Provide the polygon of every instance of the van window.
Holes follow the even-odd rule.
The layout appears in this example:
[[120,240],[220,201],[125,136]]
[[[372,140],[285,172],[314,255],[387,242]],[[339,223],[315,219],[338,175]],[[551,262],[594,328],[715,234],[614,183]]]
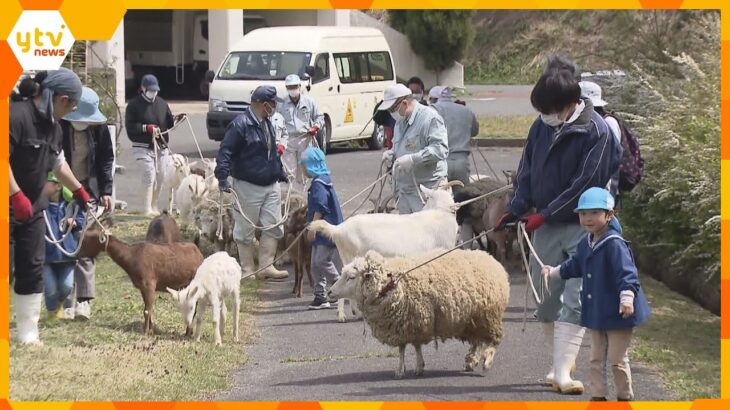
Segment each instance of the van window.
[[369,52],[365,53],[350,53],[334,54],[334,57],[339,78],[342,83],[370,82],[377,81],[387,81],[393,79],[392,64],[388,52]]
[[314,65],[315,70],[312,82],[314,84],[321,82],[330,78],[329,65],[329,54],[325,53],[326,54],[320,54],[316,57]]
[[289,52],[232,52],[228,56],[221,69],[218,78],[225,80],[283,80],[288,74],[297,74],[301,77],[304,74],[306,66],[311,59],[311,53]]

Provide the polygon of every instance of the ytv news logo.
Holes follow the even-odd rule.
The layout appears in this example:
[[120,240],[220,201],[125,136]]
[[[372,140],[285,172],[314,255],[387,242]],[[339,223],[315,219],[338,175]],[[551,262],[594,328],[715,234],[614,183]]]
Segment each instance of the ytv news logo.
[[74,43],[74,39],[59,11],[43,11],[24,11],[15,25],[8,39],[9,44],[19,62],[24,70],[51,70],[59,68]]

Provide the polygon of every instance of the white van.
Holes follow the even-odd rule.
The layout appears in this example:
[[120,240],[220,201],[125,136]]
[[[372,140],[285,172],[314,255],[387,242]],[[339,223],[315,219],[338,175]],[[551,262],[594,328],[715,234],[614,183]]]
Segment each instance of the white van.
[[380,149],[384,143],[383,133],[370,121],[376,104],[382,99],[384,89],[395,82],[395,72],[388,44],[380,30],[371,28],[299,26],[261,28],[248,33],[233,47],[216,73],[208,72],[211,83],[207,121],[209,138],[218,141],[222,140],[227,126],[233,118],[250,104],[250,96],[254,89],[262,84],[276,86],[279,96],[288,98],[284,84],[285,77],[289,74],[297,74],[303,79],[302,92],[312,97],[325,117],[326,124],[319,137],[321,146],[334,142],[361,139],[366,139],[371,149]]

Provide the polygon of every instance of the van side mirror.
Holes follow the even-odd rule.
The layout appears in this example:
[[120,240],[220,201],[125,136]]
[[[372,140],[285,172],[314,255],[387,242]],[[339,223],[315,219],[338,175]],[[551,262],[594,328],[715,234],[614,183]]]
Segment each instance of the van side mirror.
[[205,78],[208,83],[212,83],[215,77],[215,72],[211,70],[208,70],[205,74]]
[[305,72],[310,78],[314,76],[315,72],[315,67],[310,65],[305,67]]

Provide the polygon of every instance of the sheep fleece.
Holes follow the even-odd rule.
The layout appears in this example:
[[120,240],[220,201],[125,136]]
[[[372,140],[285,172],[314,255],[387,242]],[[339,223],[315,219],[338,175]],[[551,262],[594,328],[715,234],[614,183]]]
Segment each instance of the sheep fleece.
[[395,288],[380,299],[377,294],[388,282],[388,273],[402,272],[438,255],[443,251],[433,251],[415,258],[398,258],[383,260],[382,265],[359,258],[359,262],[369,266],[360,267],[359,272],[371,272],[375,274],[372,279],[363,279],[358,293],[364,318],[370,326],[374,337],[383,343],[393,346],[408,344],[426,344],[435,339],[445,340],[453,338],[476,344],[482,342],[497,346],[503,337],[502,318],[508,303],[509,293],[508,275],[502,265],[485,252],[458,250],[444,256],[410,273],[401,279]]

